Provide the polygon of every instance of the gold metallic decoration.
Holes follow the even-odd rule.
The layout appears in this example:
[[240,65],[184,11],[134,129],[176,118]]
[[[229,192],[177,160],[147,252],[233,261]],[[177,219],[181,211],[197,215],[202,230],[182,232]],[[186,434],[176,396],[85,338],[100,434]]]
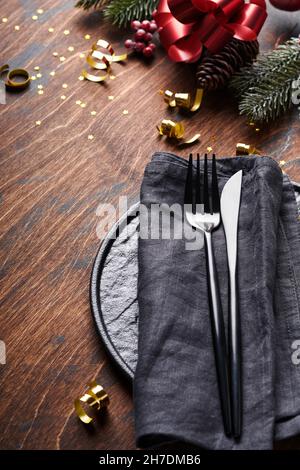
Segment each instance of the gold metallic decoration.
[[203,93],[203,89],[198,88],[193,99],[190,93],[174,93],[168,89],[164,93],[164,100],[170,107],[174,108],[176,107],[193,112],[197,111],[200,107],[202,101]]
[[192,144],[197,141],[200,137],[200,134],[196,134],[191,138],[187,140],[183,139],[185,131],[184,126],[182,122],[176,122],[171,120],[165,119],[161,122],[160,126],[157,126],[157,130],[162,137],[164,135],[171,139],[172,139],[176,140],[179,145],[187,145]]
[[[127,58],[127,54],[125,53],[120,55],[116,55],[115,52],[110,43],[105,40],[101,39],[96,42],[96,43],[92,45],[92,50],[95,51],[95,57],[101,60],[103,56],[104,57],[110,62],[121,62],[126,60]],[[99,47],[100,48],[108,50],[109,54],[99,51]]]
[[[4,72],[8,74],[7,75],[5,83],[7,89],[11,91],[19,91],[24,89],[28,87],[30,83],[31,79],[31,78],[27,70],[20,68],[9,70],[9,68],[8,64],[3,65],[5,66],[0,67],[0,74],[1,76]],[[13,79],[17,76],[19,77],[23,77],[23,81],[17,81]]]
[[94,380],[89,386],[89,388],[85,394],[79,398],[74,401],[75,410],[79,418],[83,423],[88,424],[92,422],[93,418],[88,415],[84,409],[83,404],[92,408],[94,408],[99,411],[105,408],[109,405],[109,397],[101,385],[98,385]]
[[5,75],[6,73],[6,76],[9,70],[9,66],[10,65],[6,64],[2,66],[0,66],[0,79],[4,73]]
[[86,58],[86,62],[92,69],[100,71],[105,71],[104,75],[99,75],[93,74],[84,69],[82,72],[82,76],[86,79],[93,82],[98,83],[102,82],[108,78],[108,76],[113,77],[111,73],[111,62],[119,62],[123,61],[127,59],[127,54],[117,55],[116,56],[115,52],[110,43],[103,39],[99,39],[96,43],[92,45],[92,50],[88,54]]
[[252,145],[247,144],[243,143],[237,143],[236,146],[236,156],[251,155],[260,155],[260,152]]

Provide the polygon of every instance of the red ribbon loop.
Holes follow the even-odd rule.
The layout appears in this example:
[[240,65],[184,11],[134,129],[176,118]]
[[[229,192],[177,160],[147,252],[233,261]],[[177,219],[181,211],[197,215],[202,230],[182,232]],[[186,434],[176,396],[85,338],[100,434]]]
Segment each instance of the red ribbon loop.
[[255,40],[262,27],[267,16],[265,0],[248,0],[248,4],[243,0],[161,0],[154,15],[160,29],[160,40],[172,60],[178,62],[195,62],[200,58],[204,45],[212,53],[218,52],[233,38],[245,41],[251,41]]

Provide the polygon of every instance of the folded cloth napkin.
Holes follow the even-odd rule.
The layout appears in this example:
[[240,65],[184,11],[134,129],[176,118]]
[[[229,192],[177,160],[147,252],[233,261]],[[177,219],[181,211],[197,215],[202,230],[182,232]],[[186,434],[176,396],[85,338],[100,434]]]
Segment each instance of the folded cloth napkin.
[[[224,435],[218,390],[209,313],[206,274],[205,251],[203,247],[197,250],[187,250],[185,239],[139,239],[138,254],[139,269],[138,296],[140,314],[139,327],[138,361],[134,381],[134,401],[137,445],[144,448],[178,440],[208,449],[272,449],[274,439],[287,438],[300,432],[300,236],[294,192],[289,180],[271,157],[247,157],[218,159],[217,164],[220,192],[228,179],[239,170],[243,169],[243,176],[238,237],[238,284],[242,337],[243,377],[243,431],[240,441],[229,439]],[[141,189],[141,204],[149,209],[152,204],[183,204],[187,161],[169,153],[156,153],[146,168]],[[228,276],[224,232],[221,225],[213,234],[213,239],[223,310],[226,324],[228,313]],[[140,213],[140,225],[145,226],[148,215],[143,209]]]

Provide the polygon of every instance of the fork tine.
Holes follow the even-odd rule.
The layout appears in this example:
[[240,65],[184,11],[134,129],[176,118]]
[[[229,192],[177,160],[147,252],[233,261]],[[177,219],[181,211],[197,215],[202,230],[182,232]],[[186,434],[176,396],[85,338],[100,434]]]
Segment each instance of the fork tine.
[[217,172],[216,165],[216,159],[215,154],[213,154],[212,165],[212,209],[213,213],[220,212],[220,202],[218,186]]
[[196,182],[196,205],[200,205],[202,203],[201,190],[200,170],[200,157],[198,152],[197,154],[197,163]]
[[184,204],[189,205],[193,205],[193,159],[192,152],[189,157],[189,161],[188,165],[186,181],[185,186],[185,193]]
[[208,177],[207,158],[207,154],[205,154],[204,165],[204,192],[203,196],[204,200],[204,211],[205,213],[209,213],[210,211],[209,196],[208,187]]

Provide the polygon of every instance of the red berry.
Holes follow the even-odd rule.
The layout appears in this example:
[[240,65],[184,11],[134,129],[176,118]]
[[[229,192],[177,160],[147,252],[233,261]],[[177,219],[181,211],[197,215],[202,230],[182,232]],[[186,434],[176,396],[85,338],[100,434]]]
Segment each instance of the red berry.
[[125,39],[124,46],[129,49],[130,48],[133,46],[133,41],[131,39],[127,39],[126,41]]
[[138,29],[134,36],[137,41],[145,39],[144,38],[146,33],[144,29]]
[[156,47],[157,46],[153,43],[151,43],[147,46],[152,49],[153,53],[155,51]]
[[147,42],[150,42],[152,39],[152,34],[150,32],[146,32],[144,36],[144,40]]
[[145,46],[146,45],[142,42],[136,42],[134,48],[136,52],[142,52],[144,50]]
[[141,29],[142,27],[145,31],[149,31],[150,29],[150,21],[148,20],[143,20],[141,24]]
[[153,52],[151,47],[148,46],[144,48],[143,51],[143,55],[146,57],[151,57],[153,56]]
[[140,21],[136,20],[132,20],[134,21],[131,21],[131,28],[134,30],[138,30],[141,26],[141,25]]
[[149,32],[150,31],[152,33],[156,32],[157,30],[157,26],[156,22],[152,21],[150,24]]

